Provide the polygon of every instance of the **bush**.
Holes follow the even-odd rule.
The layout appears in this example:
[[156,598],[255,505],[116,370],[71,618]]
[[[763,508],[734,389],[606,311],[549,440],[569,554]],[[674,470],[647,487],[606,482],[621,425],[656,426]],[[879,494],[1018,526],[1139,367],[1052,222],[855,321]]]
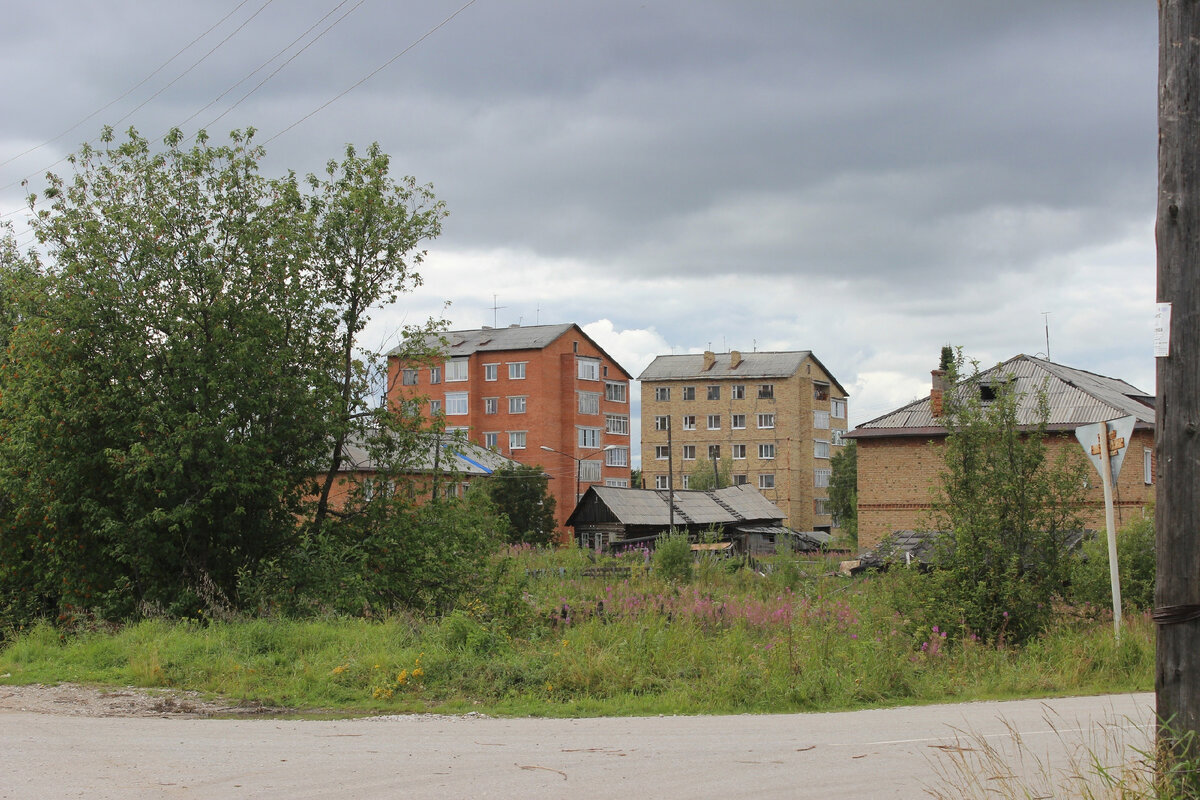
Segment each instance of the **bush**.
[[692,579],[694,564],[690,543],[686,532],[672,531],[671,533],[662,535],[658,538],[653,558],[655,571],[661,580],[673,583],[687,583]]
[[[1153,608],[1156,567],[1154,517],[1150,514],[1144,518],[1133,520],[1117,532],[1117,552],[1123,608],[1134,612]],[[1107,536],[1101,533],[1085,541],[1080,551],[1072,561],[1070,576],[1071,583],[1069,597],[1076,602],[1093,604],[1102,607],[1111,607],[1111,592]]]

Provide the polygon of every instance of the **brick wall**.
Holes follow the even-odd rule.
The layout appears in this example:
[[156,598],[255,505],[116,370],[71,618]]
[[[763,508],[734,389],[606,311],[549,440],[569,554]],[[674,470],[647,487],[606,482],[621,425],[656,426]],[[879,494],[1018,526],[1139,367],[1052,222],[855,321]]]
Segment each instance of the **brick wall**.
[[[923,437],[881,437],[858,439],[858,516],[860,549],[871,549],[892,531],[928,528],[931,505],[931,490],[936,484],[941,470],[944,439]],[[1153,431],[1137,429],[1132,435],[1125,461],[1114,492],[1114,508],[1118,527],[1141,514],[1144,507],[1153,502],[1154,485],[1145,483],[1144,461],[1146,451],[1150,450],[1151,481],[1156,479],[1153,457]],[[1089,462],[1087,471],[1089,486],[1083,515],[1086,527],[1103,531],[1105,524],[1103,493],[1099,476]],[[1061,452],[1083,456],[1083,450],[1072,433],[1047,437],[1048,455],[1053,459]]]

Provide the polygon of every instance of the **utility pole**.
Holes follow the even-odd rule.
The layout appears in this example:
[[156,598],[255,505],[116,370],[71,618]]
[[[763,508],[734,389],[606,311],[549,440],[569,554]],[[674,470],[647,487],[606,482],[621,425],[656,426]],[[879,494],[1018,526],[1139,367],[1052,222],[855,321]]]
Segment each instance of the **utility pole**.
[[[1156,406],[1156,531],[1157,577],[1154,618],[1157,624],[1156,691],[1159,742],[1180,757],[1195,759],[1200,752],[1196,739],[1200,732],[1200,491],[1200,383],[1200,117],[1200,5],[1194,0],[1159,0],[1159,185],[1156,226],[1158,299],[1165,323],[1164,342],[1156,342],[1157,401]],[[1187,796],[1200,785],[1200,776],[1171,776],[1184,783]]]
[[668,415],[667,422],[668,469],[668,494],[669,516],[669,529],[668,533],[674,534],[674,498],[673,475],[673,448],[671,419]]

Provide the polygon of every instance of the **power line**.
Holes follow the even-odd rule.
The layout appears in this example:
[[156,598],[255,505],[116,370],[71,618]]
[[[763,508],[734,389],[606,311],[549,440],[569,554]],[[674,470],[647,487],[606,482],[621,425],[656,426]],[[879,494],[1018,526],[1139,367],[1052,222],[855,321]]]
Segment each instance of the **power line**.
[[251,0],[242,0],[232,10],[209,28],[179,50],[135,85],[113,100],[92,112],[68,128],[52,138],[0,162],[1,167],[51,144],[79,127],[91,119],[127,97],[146,83],[194,45],[226,21]]
[[469,7],[475,4],[476,0],[469,1],[380,66],[343,91],[290,125],[263,142],[263,146],[268,144],[317,114],[369,80],[428,38],[455,18]]

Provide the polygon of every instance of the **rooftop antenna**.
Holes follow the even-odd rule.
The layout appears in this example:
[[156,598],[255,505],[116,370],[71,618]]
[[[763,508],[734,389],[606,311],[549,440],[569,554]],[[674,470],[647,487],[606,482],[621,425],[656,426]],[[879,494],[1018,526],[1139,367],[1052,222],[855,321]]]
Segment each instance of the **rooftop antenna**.
[[493,328],[498,327],[498,310],[502,308],[506,308],[508,307],[498,306],[497,303],[497,295],[493,294]]
[[1049,331],[1048,318],[1051,312],[1041,312],[1044,318],[1045,330],[1046,352],[1046,359],[1051,361],[1050,354],[1050,346]]
[[753,338],[752,343],[752,352],[757,352],[757,340]]
[[540,325],[540,303],[538,303],[535,308],[535,325]]

